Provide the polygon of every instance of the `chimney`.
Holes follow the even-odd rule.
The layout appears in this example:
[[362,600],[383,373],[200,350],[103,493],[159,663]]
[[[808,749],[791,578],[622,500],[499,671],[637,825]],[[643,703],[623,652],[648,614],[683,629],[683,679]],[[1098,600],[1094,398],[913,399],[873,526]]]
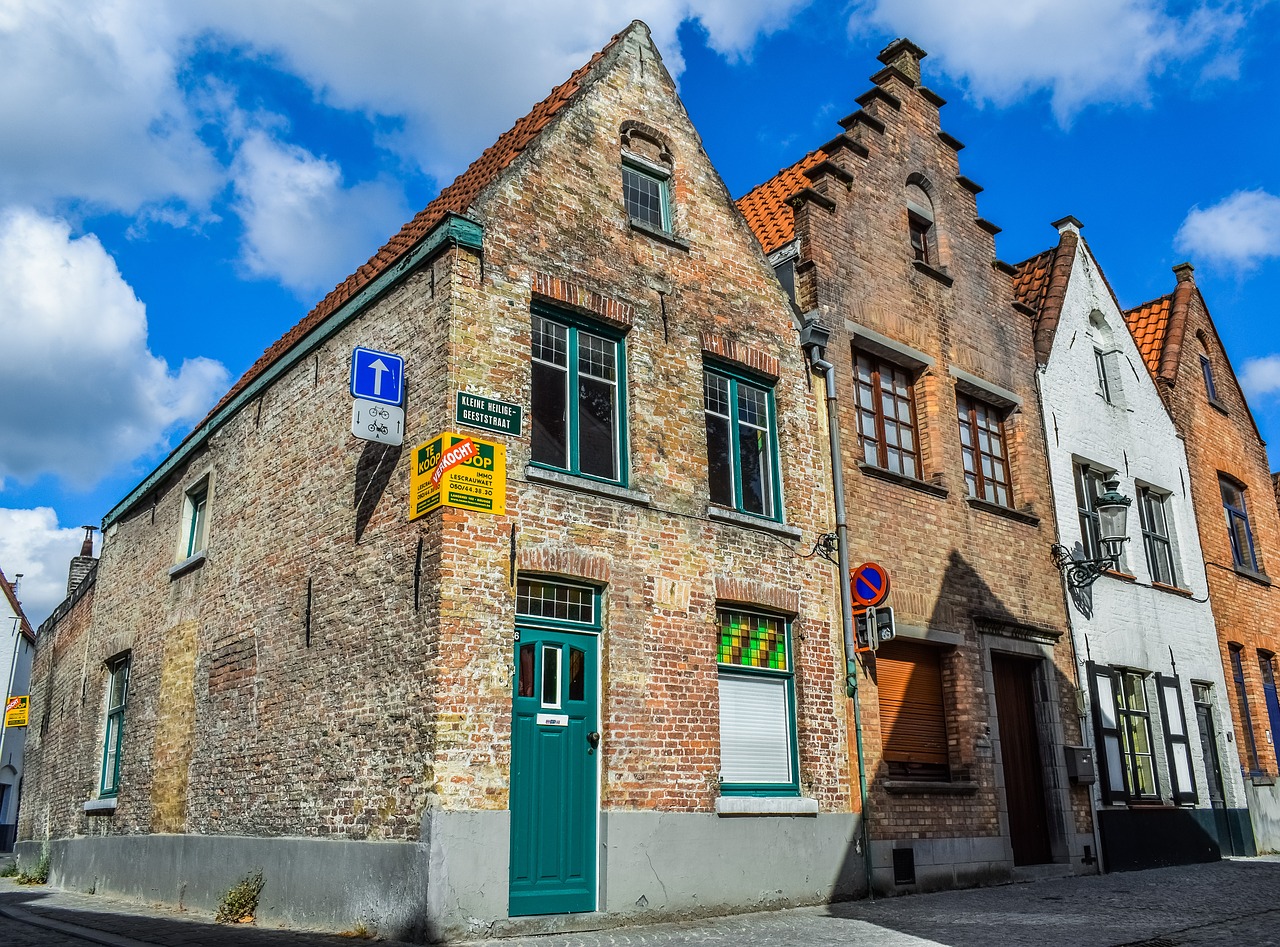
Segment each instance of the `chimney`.
[[86,577],[96,561],[93,555],[93,537],[96,527],[90,526],[83,526],[85,533],[80,554],[71,560],[68,578],[67,595],[71,595]]
[[1177,265],[1172,268],[1179,283],[1184,282],[1192,282],[1194,285],[1194,266],[1189,262],[1184,262]]
[[918,85],[920,81],[920,61],[928,54],[905,38],[901,38],[896,40],[884,49],[878,56],[879,61],[901,73],[904,78],[914,85]]

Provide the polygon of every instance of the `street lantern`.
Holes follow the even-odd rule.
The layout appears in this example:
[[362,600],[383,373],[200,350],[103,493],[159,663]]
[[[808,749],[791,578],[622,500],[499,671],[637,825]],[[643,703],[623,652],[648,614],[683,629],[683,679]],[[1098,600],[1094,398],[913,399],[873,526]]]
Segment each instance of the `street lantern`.
[[1069,549],[1059,544],[1054,544],[1050,549],[1055,564],[1064,574],[1069,586],[1074,589],[1081,589],[1091,585],[1103,572],[1117,570],[1124,543],[1128,541],[1127,528],[1127,518],[1132,499],[1118,492],[1119,480],[1112,477],[1103,483],[1104,492],[1095,500],[1094,509],[1098,517],[1100,557],[1091,559],[1075,557]]

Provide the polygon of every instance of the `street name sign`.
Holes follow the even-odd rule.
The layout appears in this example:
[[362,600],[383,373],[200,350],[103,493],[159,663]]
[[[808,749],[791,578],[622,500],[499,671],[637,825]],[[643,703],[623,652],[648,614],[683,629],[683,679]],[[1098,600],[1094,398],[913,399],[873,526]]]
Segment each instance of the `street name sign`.
[[404,412],[401,407],[358,398],[353,401],[351,431],[355,437],[394,446],[403,445],[404,423]]
[[455,420],[458,424],[471,426],[513,436],[520,436],[522,411],[519,405],[466,392],[457,393]]
[[403,389],[404,361],[400,356],[357,346],[352,352],[350,387],[351,394],[358,399],[398,406],[403,402]]

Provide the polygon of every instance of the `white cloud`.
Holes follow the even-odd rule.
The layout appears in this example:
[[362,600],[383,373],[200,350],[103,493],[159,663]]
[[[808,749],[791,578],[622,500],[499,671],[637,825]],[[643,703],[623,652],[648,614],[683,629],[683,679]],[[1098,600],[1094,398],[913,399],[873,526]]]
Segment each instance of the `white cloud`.
[[1181,252],[1213,262],[1226,264],[1242,271],[1249,270],[1265,259],[1280,256],[1280,197],[1261,190],[1237,191],[1219,203],[1206,208],[1194,207],[1184,220],[1175,237],[1175,247]]
[[60,528],[55,511],[46,506],[32,509],[0,509],[0,568],[10,580],[21,574],[18,596],[24,612],[35,630],[66,596],[66,586],[70,561],[80,553],[84,534],[78,527]]
[[370,181],[343,188],[341,168],[334,162],[321,159],[302,148],[277,141],[262,131],[253,131],[241,143],[233,169],[236,210],[243,220],[242,260],[253,275],[276,278],[302,295],[329,289],[373,253],[411,215],[399,186],[383,181]]
[[100,207],[132,214],[147,203],[175,201],[201,210],[221,184],[219,166],[202,142],[176,79],[185,46],[161,5],[130,0],[104,0],[91,4],[62,0],[9,0],[0,7],[0,150],[0,205],[18,202],[47,208],[65,199],[83,200]]
[[1280,393],[1280,353],[1266,356],[1246,359],[1241,365],[1238,375],[1242,387],[1247,397],[1257,400]]
[[1237,63],[1231,44],[1244,27],[1244,16],[1229,7],[1200,6],[1183,18],[1170,13],[1168,0],[1020,0],[1016,4],[1003,0],[865,0],[856,9],[849,24],[854,33],[872,27],[910,38],[933,56],[940,69],[965,85],[974,98],[1005,106],[1044,89],[1050,93],[1055,117],[1064,125],[1085,106],[1096,103],[1145,103],[1150,97],[1149,80],[1169,67],[1181,68],[1198,57],[1203,58],[1198,74],[1207,79],[1233,76]]
[[67,223],[26,210],[11,209],[0,213],[0,338],[4,342],[5,364],[0,380],[0,476],[28,480],[51,473],[78,487],[90,487],[116,468],[162,446],[167,430],[199,418],[228,385],[228,374],[221,364],[201,357],[186,361],[176,373],[148,350],[146,311],[95,236],[72,237]]

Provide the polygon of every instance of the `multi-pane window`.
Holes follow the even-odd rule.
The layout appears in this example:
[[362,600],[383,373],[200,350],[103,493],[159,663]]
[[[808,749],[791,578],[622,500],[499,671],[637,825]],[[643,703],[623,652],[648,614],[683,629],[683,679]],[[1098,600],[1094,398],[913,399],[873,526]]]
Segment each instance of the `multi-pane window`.
[[1252,774],[1261,774],[1261,769],[1258,750],[1252,720],[1252,715],[1243,668],[1243,649],[1241,645],[1230,643],[1229,648],[1232,667],[1233,682],[1236,693],[1237,703]]
[[621,367],[623,363],[623,341],[604,333],[534,312],[532,316],[532,379],[531,402],[533,463],[613,482],[622,482],[622,456]]
[[704,374],[704,409],[707,439],[710,495],[712,502],[745,512],[777,519],[777,479],[774,474],[774,456],[775,426],[771,391],[767,388],[719,371],[705,369]]
[[1103,491],[1102,485],[1106,475],[1084,464],[1077,464],[1074,468],[1079,523],[1084,557],[1088,559],[1097,559],[1102,557],[1100,537],[1100,522],[1096,504]]
[[1100,762],[1103,769],[1103,796],[1106,803],[1129,799],[1160,799],[1153,756],[1149,708],[1144,674],[1138,672],[1093,666],[1092,680],[1094,697],[1094,709],[1102,753]]
[[1231,547],[1234,565],[1255,572],[1260,571],[1247,510],[1244,489],[1232,481],[1220,476],[1220,489]]
[[130,660],[127,654],[113,660],[107,665],[108,675],[106,721],[100,785],[100,796],[112,796],[119,792],[120,764],[128,686]]
[[596,592],[593,588],[560,582],[522,577],[517,581],[517,613],[523,616],[592,625],[598,624],[595,614]]
[[1142,487],[1138,490],[1140,519],[1146,556],[1152,580],[1170,586],[1177,586],[1177,577],[1167,511],[1167,497],[1147,487]]
[[183,540],[181,550],[181,558],[186,559],[206,549],[207,533],[207,515],[209,491],[209,482],[207,477],[188,490],[185,495],[184,509]]
[[958,419],[965,477],[969,496],[978,498],[1007,507],[1011,505],[1010,475],[1002,420],[999,411],[988,404],[959,393],[957,399]]
[[719,639],[717,651],[720,716],[720,775],[722,792],[745,794],[798,794],[793,668],[790,661],[789,623],[781,617],[745,611],[723,609],[718,612]]
[[629,217],[655,229],[665,231],[670,230],[668,206],[668,178],[655,169],[627,161],[623,166],[623,180],[624,202]]
[[1107,355],[1100,349],[1094,348],[1098,391],[1107,403],[1113,403],[1111,380],[1108,373]]
[[913,380],[909,372],[901,367],[855,350],[855,381],[858,411],[859,437],[865,463],[914,478],[919,478],[919,449],[915,416]]

